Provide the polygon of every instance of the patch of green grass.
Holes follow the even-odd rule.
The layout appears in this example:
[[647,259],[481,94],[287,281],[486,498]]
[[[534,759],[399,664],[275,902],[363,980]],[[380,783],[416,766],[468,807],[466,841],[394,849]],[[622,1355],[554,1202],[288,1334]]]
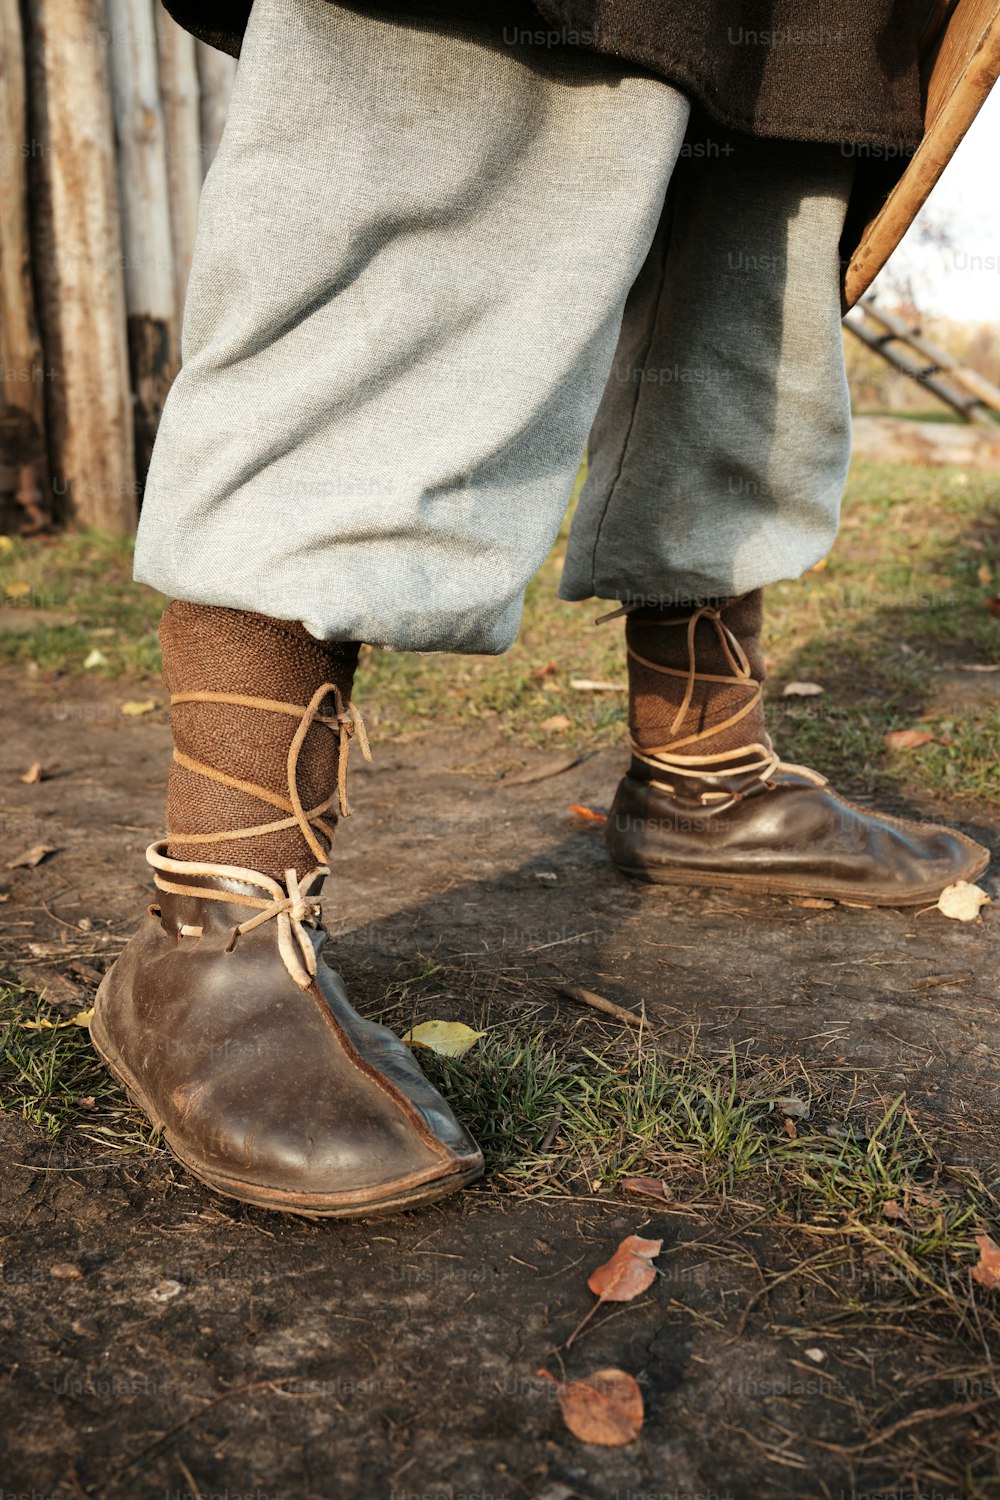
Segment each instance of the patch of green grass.
[[[88,1138],[119,1151],[153,1149],[158,1135],[136,1108],[132,1106],[93,1050],[86,1027],[58,1025],[66,1019],[19,985],[5,984],[0,985],[0,1110],[17,1112],[52,1141],[71,1126]],[[24,1024],[42,1022],[54,1023],[51,1028],[31,1029]]]
[[[850,473],[841,536],[822,570],[768,589],[765,646],[770,659],[769,710],[772,736],[784,758],[814,765],[849,793],[987,797],[1000,795],[1000,763],[994,751],[999,707],[987,701],[987,678],[968,677],[982,691],[952,702],[956,666],[1000,663],[1000,623],[985,604],[1000,588],[1000,511],[994,477],[986,472],[857,462]],[[516,739],[554,748],[616,745],[624,735],[627,694],[579,692],[569,685],[578,676],[626,684],[621,621],[592,624],[607,607],[597,601],[571,605],[555,597],[569,529],[569,515],[558,541],[528,591],[521,631],[512,651],[501,657],[404,654],[365,649],[357,692],[377,741],[412,734],[435,724],[468,725],[488,721]],[[9,608],[57,610],[72,618],[45,622],[25,634],[0,631],[0,658],[78,673],[94,646],[108,659],[97,675],[149,675],[159,671],[156,625],[164,601],[150,589],[130,583],[130,544],[83,534],[11,544],[0,556],[0,585]],[[891,729],[927,726],[948,743],[906,752],[888,751],[882,737]],[[821,699],[783,699],[781,689],[791,679],[819,681],[825,691]]]
[[[460,1061],[421,1054],[421,1062],[483,1147],[494,1180],[519,1194],[616,1193],[627,1177],[644,1176],[663,1182],[671,1199],[686,1204],[723,1203],[738,1186],[741,1202],[754,1201],[771,1216],[844,1253],[859,1245],[915,1297],[951,1301],[955,1277],[965,1277],[976,1256],[974,1232],[1000,1213],[994,1194],[973,1172],[948,1168],[917,1126],[903,1099],[846,1104],[801,1073],[778,1062],[751,1070],[733,1053],[709,1057],[693,1042],[682,1055],[648,1044],[617,1043],[600,1053],[554,1046],[538,1033],[521,1036],[494,1032]],[[807,1116],[797,1119],[794,1137],[786,1131],[784,1103],[790,1095]]]
[[[872,1257],[915,1307],[931,1301],[953,1310],[976,1254],[974,1232],[1000,1216],[993,1192],[970,1169],[949,1167],[917,1127],[903,1099],[859,1105],[853,1091],[838,1099],[836,1085],[811,1079],[799,1063],[740,1059],[735,1052],[707,1053],[694,1037],[682,1053],[628,1036],[595,1050],[558,1034],[517,1024],[492,1031],[461,1060],[420,1052],[424,1068],[483,1147],[493,1185],[517,1196],[617,1195],[627,1177],[648,1176],[665,1185],[668,1203],[705,1210],[725,1205],[737,1191],[741,1211],[763,1211],[772,1222],[829,1248],[831,1264],[857,1250]],[[52,1141],[68,1132],[115,1152],[162,1150],[158,1135],[125,1096],[93,1051],[84,1027],[26,1030],[24,1021],[64,1019],[26,990],[6,984],[0,988],[0,1109],[19,1113]],[[790,1096],[796,1134],[785,1125]]]
[[82,673],[87,659],[96,648],[106,659],[104,664],[86,669],[104,678],[141,677],[159,673],[158,622],[166,601],[154,591],[132,581],[132,539],[73,532],[37,539],[0,538],[0,602],[7,617],[7,628],[0,628],[0,660],[37,664],[40,669]]

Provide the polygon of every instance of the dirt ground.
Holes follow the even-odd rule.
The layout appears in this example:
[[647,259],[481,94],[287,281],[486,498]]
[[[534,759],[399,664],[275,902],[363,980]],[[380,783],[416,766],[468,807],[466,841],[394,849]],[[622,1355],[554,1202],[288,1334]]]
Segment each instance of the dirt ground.
[[[990,1395],[996,1349],[976,1326],[894,1316],[898,1292],[864,1256],[810,1273],[787,1204],[779,1221],[740,1196],[666,1206],[599,1193],[536,1198],[491,1179],[436,1208],[383,1221],[331,1224],[283,1218],[213,1197],[161,1151],[120,1153],[75,1128],[53,1141],[9,1111],[0,1174],[1,1360],[0,1496],[387,1498],[391,1500],[665,1500],[1000,1496],[1000,1433]],[[776,899],[634,885],[609,867],[597,829],[569,815],[569,804],[608,806],[623,754],[606,750],[534,785],[504,785],[504,777],[545,759],[487,727],[374,744],[375,764],[352,775],[353,816],[339,831],[325,904],[331,956],[364,1013],[380,1014],[405,977],[422,974],[393,1025],[436,1016],[498,1026],[509,1016],[604,1037],[601,1019],[556,993],[562,979],[638,1010],[681,1048],[695,1025],[703,1045],[792,1058],[907,1099],[955,1164],[994,1174],[998,1112],[996,916],[969,925],[911,912],[804,908]],[[128,689],[35,681],[8,671],[0,765],[0,928],[4,971],[68,1011],[88,997],[150,897],[143,849],[159,831],[170,736],[162,712],[130,720],[117,710]],[[621,1450],[584,1446],[566,1431],[543,1368],[575,1377],[612,1364],[637,1375],[648,1415],[641,1439]],[[559,1348],[593,1302],[585,1278],[629,1232],[664,1239],[661,1274],[646,1297],[599,1314],[569,1352]],[[943,805],[894,809],[941,817],[997,848],[998,810]],[[37,868],[6,870],[7,862],[37,842],[56,848]],[[18,777],[40,758],[51,778],[28,786]]]

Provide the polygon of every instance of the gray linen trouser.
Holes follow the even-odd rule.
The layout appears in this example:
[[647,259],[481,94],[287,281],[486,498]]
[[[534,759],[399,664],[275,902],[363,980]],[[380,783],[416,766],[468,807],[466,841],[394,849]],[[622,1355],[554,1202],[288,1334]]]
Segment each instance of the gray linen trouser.
[[150,472],[136,549],[136,577],[176,597],[302,621],[316,635],[421,650],[501,652],[515,637],[525,587],[556,538],[589,430],[589,474],[573,523],[561,589],[563,597],[672,601],[733,595],[802,573],[832,543],[849,452],[849,414],[841,348],[837,253],[851,169],[828,150],[772,159],[718,142],[684,146],[688,101],[666,83],[583,51],[519,44],[492,22],[411,23],[318,0],[255,0],[222,146],[205,183],[183,333],[183,368],[168,397]]

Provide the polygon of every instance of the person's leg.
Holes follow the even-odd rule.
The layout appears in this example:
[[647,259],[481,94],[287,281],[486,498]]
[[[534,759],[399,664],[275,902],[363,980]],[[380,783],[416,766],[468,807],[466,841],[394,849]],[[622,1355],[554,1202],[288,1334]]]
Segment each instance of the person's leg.
[[630,296],[612,375],[591,435],[589,475],[574,522],[561,591],[566,598],[615,597],[626,609],[632,767],[620,785],[606,834],[611,855],[623,870],[654,880],[716,884],[875,903],[912,904],[934,899],[947,883],[981,874],[988,853],[961,835],[881,817],[845,803],[813,772],[782,766],[766,732],[763,709],[762,590],[773,581],[795,577],[822,558],[834,540],[850,445],[850,421],[840,328],[838,247],[851,168],[827,148],[737,146],[730,155],[681,165],[651,254]]
[[581,50],[508,45],[512,27],[470,21],[468,5],[437,6],[438,24],[408,24],[317,0],[256,0],[223,141],[204,188],[184,329],[184,367],[166,402],[137,539],[136,577],[173,596],[301,621],[317,636],[420,650],[501,652],[515,637],[523,591],[554,540],[612,359],[626,296],[648,252],[687,123],[688,103],[668,85]]
[[184,367],[169,396],[150,470],[137,549],[137,576],[176,596],[160,627],[175,749],[168,792],[168,837],[150,850],[159,899],[100,989],[91,1033],[96,1045],[188,1166],[217,1189],[266,1206],[337,1216],[416,1204],[459,1186],[481,1171],[482,1157],[399,1041],[352,1011],[339,978],[323,965],[316,900],[338,807],[343,807],[347,744],[365,737],[350,698],[359,640],[423,650],[501,651],[514,637],[524,587],[554,539],[610,365],[626,295],[649,249],[687,121],[687,102],[667,85],[575,50],[539,53],[504,45],[502,32],[434,6],[437,21],[405,24],[316,0],[255,0],[225,135],[204,191],[184,332]]

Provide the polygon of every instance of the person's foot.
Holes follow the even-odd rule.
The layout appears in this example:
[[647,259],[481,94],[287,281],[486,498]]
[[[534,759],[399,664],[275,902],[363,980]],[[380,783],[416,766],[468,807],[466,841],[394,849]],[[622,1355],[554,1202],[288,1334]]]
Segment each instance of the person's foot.
[[483,1170],[483,1156],[401,1041],[383,1027],[364,1020],[350,1006],[341,978],[322,960],[315,887],[324,870],[284,886],[252,870],[172,860],[155,844],[149,852],[161,896],[99,988],[90,1030],[96,1050],[185,1166],[214,1190],[250,1203],[294,1213],[335,1217],[362,1216],[424,1205],[474,1180]]
[[790,896],[817,897],[869,905],[908,906],[934,902],[945,887],[957,881],[975,881],[989,865],[989,851],[950,828],[890,818],[842,799],[815,771],[781,764],[772,751],[742,769],[724,763],[681,772],[634,753],[630,769],[620,782],[604,833],[610,857],[623,873],[654,882],[735,888]]
[[952,829],[888,817],[844,800],[812,769],[782,764],[765,730],[763,706],[762,597],[760,591],[717,605],[627,609],[626,636],[629,666],[631,767],[618,787],[605,832],[611,860],[626,874],[661,883],[722,886],[795,896],[827,898],[870,905],[916,905],[935,901],[946,885],[978,879],[989,863],[989,851]]

